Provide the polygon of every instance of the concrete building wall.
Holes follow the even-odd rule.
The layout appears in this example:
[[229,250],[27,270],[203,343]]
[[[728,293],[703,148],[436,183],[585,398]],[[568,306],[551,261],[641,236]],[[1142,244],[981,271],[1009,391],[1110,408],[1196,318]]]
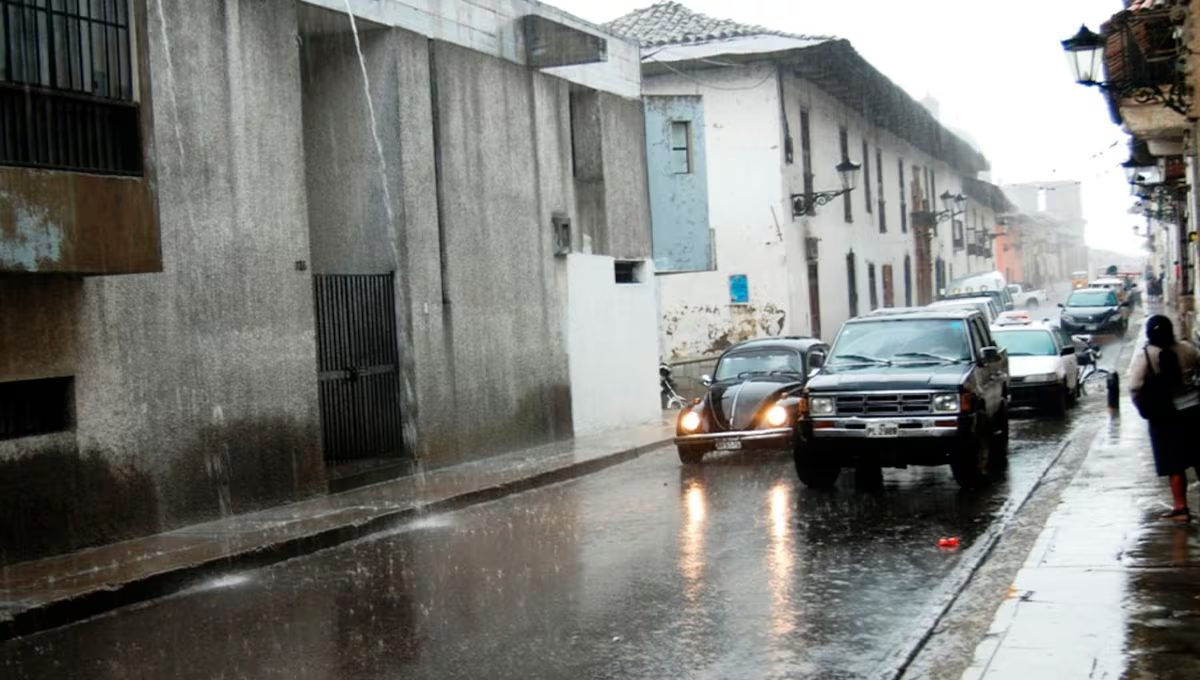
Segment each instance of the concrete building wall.
[[636,283],[614,283],[614,257],[574,254],[567,259],[569,301],[567,311],[567,348],[570,368],[573,422],[576,435],[594,434],[614,429],[652,422],[661,417],[658,389],[658,362],[657,311],[652,261],[642,260]]
[[635,100],[640,94],[640,51],[636,43],[616,39],[606,35],[601,29],[552,6],[526,0],[348,0],[302,0],[306,4],[344,14],[349,6],[357,17],[380,26],[396,27],[449,44],[461,46],[479,53],[523,65],[527,64],[527,50],[521,22],[522,17],[532,15],[545,18],[581,33],[606,38],[606,57],[604,62],[550,67],[547,72],[569,82]]
[[[14,346],[38,355],[23,362],[25,378],[74,372],[74,428],[68,434],[0,442],[1,532],[7,560],[51,553],[298,498],[322,490],[310,278],[293,263],[309,259],[295,10],[292,0],[210,3],[165,0],[152,4],[148,15],[149,67],[140,75],[152,84],[154,135],[146,142],[157,163],[163,263],[163,273],[67,282],[50,278],[0,284],[8,292],[22,287],[45,307],[34,319],[56,317],[63,334],[37,324],[0,338],[0,357]],[[31,332],[41,334],[43,345],[34,351]]]

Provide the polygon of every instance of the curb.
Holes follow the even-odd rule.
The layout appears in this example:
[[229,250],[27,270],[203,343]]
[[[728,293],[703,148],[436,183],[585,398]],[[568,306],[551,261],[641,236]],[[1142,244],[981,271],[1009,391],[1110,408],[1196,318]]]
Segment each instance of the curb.
[[[971,555],[957,566],[943,582],[951,584],[944,589],[947,595],[942,602],[933,606],[933,610],[920,619],[916,628],[917,632],[893,651],[881,666],[887,666],[872,676],[881,680],[899,680],[923,649],[936,630],[938,625],[957,601],[972,579],[990,556],[1010,525],[1033,495],[1041,488],[1048,473],[1055,467],[1065,451],[1077,440],[1069,439],[1060,446],[1037,480],[1020,500],[1010,499],[1013,508],[1011,513],[1007,513],[1002,523],[992,525],[983,537],[969,548]],[[1096,432],[1088,443],[1089,448],[1101,433]]]
[[76,623],[120,608],[177,593],[224,572],[265,567],[399,527],[407,521],[433,513],[454,511],[546,486],[583,477],[635,459],[672,441],[666,437],[623,450],[572,463],[523,478],[468,491],[422,505],[395,510],[356,524],[347,524],[306,535],[257,546],[238,553],[214,558],[146,576],[70,598],[46,603],[13,613],[9,619],[0,622],[0,642]]

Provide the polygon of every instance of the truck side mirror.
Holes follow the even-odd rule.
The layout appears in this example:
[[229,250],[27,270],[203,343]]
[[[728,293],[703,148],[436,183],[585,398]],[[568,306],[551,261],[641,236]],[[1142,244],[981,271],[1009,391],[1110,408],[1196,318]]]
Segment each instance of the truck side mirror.
[[707,386],[711,385],[713,381],[711,376],[707,374],[701,375],[700,381],[703,385]]

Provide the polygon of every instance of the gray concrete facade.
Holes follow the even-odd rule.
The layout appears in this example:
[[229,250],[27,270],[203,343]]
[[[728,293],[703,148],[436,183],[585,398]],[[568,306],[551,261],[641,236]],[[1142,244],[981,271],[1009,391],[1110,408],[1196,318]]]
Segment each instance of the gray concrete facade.
[[[572,246],[626,259],[651,256],[641,103],[579,84],[470,47],[358,18],[359,37],[376,119],[372,130],[357,48],[346,16],[300,0],[223,0],[203,3],[135,0],[145,21],[151,99],[143,102],[155,124],[145,144],[156,165],[163,273],[86,279],[57,277],[0,278],[0,382],[73,375],[75,420],[70,431],[0,442],[0,563],[28,559],[325,493],[312,274],[395,274],[405,455],[433,467],[572,436],[571,399],[565,336],[566,258],[555,257],[551,215],[572,220]],[[601,154],[599,212],[585,232],[572,169],[571,92],[590,94],[597,104]]]

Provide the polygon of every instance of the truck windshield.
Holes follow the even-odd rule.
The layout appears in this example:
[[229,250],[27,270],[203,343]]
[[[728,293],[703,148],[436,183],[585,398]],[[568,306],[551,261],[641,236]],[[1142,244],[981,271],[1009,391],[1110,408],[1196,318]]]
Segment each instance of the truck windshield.
[[919,357],[935,356],[957,361],[970,359],[970,350],[965,322],[955,319],[884,319],[849,324],[843,329],[831,351],[829,365],[847,366],[880,363],[901,363],[926,360]]
[[766,374],[777,372],[803,374],[803,361],[797,353],[782,349],[761,349],[750,351],[742,351],[730,354],[722,358],[717,367],[714,379],[718,382],[749,374]]
[[994,331],[993,335],[998,345],[1008,351],[1009,356],[1054,356],[1059,353],[1049,333],[1041,330],[1011,330],[1009,331]]

